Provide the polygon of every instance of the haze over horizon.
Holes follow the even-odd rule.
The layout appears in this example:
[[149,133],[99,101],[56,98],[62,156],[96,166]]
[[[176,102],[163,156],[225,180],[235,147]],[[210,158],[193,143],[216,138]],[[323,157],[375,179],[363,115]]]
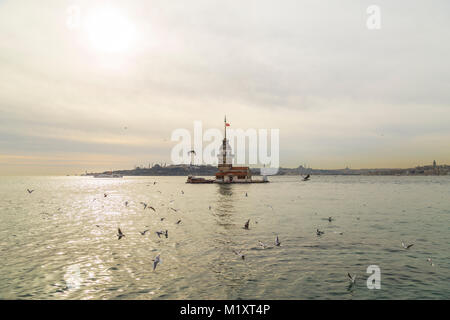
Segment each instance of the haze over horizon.
[[[46,1],[0,0],[0,175],[68,174],[115,169],[130,169],[137,165],[170,162],[171,148],[178,143],[171,141],[171,133],[180,127],[193,131],[193,121],[201,120],[204,128],[222,128],[225,113],[233,128],[280,129],[280,167],[298,167],[301,163],[313,168],[407,168],[433,163],[450,164],[450,56],[449,1],[352,1],[326,3],[321,1],[255,1],[225,2],[201,0],[189,1],[102,1],[96,0]],[[366,25],[368,5],[377,4],[381,10],[381,30],[369,30]],[[80,8],[79,20],[73,18],[74,8]]]

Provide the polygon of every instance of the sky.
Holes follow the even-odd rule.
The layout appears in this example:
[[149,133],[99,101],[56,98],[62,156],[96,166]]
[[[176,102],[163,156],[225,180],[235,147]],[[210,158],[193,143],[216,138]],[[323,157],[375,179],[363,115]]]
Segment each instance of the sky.
[[[0,175],[57,175],[130,168],[153,163],[171,163],[170,152],[177,142],[171,141],[171,133],[180,127],[192,131],[194,121],[202,121],[204,128],[222,128],[224,113],[233,128],[280,129],[280,166],[296,167],[301,164],[316,168],[403,168],[432,163],[450,164],[450,36],[450,1],[392,1],[244,0],[240,1],[180,0],[162,1],[0,0]],[[376,4],[380,10],[380,29],[369,29],[367,7]]]

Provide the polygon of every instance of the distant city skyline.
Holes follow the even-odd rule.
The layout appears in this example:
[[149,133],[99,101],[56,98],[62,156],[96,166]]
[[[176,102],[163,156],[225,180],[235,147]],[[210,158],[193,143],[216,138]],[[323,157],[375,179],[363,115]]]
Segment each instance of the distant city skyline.
[[97,0],[55,1],[0,0],[0,175],[60,175],[132,168],[136,165],[170,162],[170,151],[176,143],[171,141],[171,132],[180,128],[191,130],[194,121],[201,120],[205,128],[222,128],[224,113],[234,128],[280,129],[280,167],[292,168],[305,164],[313,168],[334,169],[349,168],[411,168],[421,165],[450,164],[450,64],[446,59],[450,54],[450,27],[448,1],[377,1],[381,14],[381,28],[373,31],[367,27],[369,1],[262,1],[226,2],[201,0],[189,1],[103,1]]

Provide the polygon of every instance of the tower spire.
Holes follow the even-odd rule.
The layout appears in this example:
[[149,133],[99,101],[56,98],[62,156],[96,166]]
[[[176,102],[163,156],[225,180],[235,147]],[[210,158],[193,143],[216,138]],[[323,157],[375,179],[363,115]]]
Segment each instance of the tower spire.
[[224,136],[226,140],[226,116],[225,114],[224,121]]

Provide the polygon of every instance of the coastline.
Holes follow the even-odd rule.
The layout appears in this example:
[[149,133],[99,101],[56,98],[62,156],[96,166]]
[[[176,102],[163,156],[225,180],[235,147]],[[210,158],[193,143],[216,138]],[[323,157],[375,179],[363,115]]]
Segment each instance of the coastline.
[[[420,166],[413,168],[386,168],[364,169],[352,169],[348,168],[342,169],[319,169],[307,168],[300,166],[297,168],[280,168],[276,176],[291,175],[304,175],[308,174],[315,175],[336,175],[383,176],[443,176],[450,175],[450,165],[431,166]],[[186,176],[190,175],[199,176],[214,176],[218,168],[210,165],[172,165],[166,166],[154,165],[153,167],[145,168],[138,167],[134,169],[126,170],[113,170],[113,174],[120,174],[124,176]],[[256,176],[260,176],[260,168],[251,168],[252,175]],[[81,175],[88,176],[104,173],[106,172],[85,173]]]

